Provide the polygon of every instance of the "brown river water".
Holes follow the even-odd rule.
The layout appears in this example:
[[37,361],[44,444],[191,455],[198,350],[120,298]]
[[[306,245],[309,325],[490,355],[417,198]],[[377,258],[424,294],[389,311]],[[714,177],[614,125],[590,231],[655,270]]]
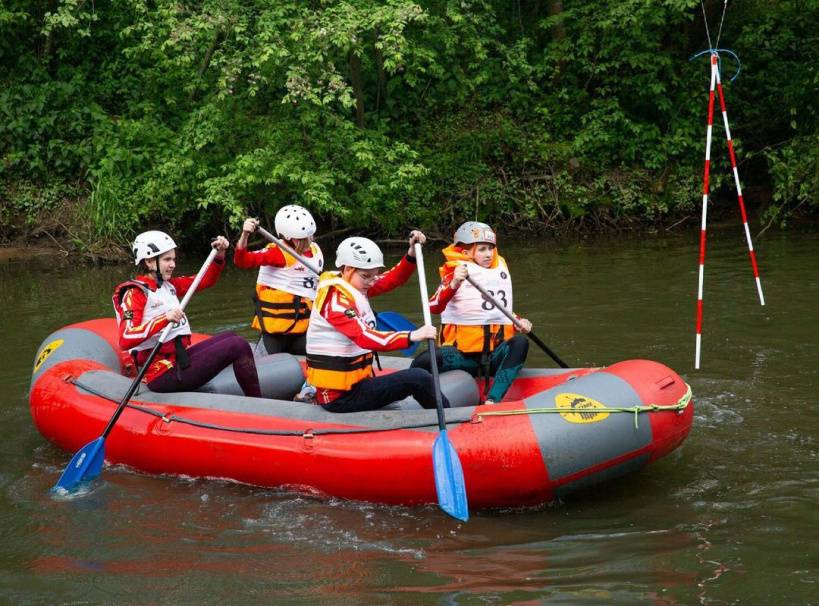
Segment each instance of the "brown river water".
[[[502,248],[514,274],[516,311],[534,321],[536,334],[572,366],[599,366],[630,358],[656,359],[676,369],[692,387],[696,409],[693,429],[683,448],[639,473],[537,509],[478,512],[465,525],[448,518],[435,507],[404,508],[320,498],[224,482],[141,475],[122,468],[105,468],[97,487],[81,498],[57,500],[48,492],[71,457],[41,438],[30,418],[27,393],[35,350],[47,335],[65,324],[111,314],[110,289],[129,275],[130,267],[84,268],[47,258],[8,260],[0,263],[0,400],[3,421],[0,432],[0,604],[461,604],[819,604],[819,370],[819,234],[813,232],[768,233],[756,243],[767,306],[759,306],[741,227],[730,225],[708,231],[702,370],[694,371],[694,328],[698,249],[698,233],[605,237],[567,243],[522,239]],[[193,299],[188,311],[195,330],[210,333],[231,328],[248,337],[253,274],[229,267],[218,285]],[[416,280],[380,299],[379,306],[421,320]],[[195,271],[208,250],[183,250],[181,270]],[[440,255],[427,250],[427,272],[431,286]],[[528,366],[554,365],[533,346]],[[330,260],[334,246],[323,243]]]

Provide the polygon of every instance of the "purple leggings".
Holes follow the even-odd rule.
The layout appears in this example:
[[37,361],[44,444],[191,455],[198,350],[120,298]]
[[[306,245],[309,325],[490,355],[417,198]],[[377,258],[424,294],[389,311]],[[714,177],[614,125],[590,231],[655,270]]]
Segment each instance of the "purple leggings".
[[223,332],[190,347],[186,350],[191,364],[179,373],[177,367],[170,368],[148,383],[148,387],[153,391],[161,393],[195,390],[205,384],[227,366],[232,364],[236,378],[245,395],[251,397],[261,397],[260,385],[251,346],[246,340],[232,332]]

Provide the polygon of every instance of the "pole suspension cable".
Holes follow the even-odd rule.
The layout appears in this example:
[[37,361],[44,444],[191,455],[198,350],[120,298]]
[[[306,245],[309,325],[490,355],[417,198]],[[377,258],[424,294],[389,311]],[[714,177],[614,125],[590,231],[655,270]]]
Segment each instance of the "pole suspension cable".
[[701,0],[701,6],[706,34],[708,45],[709,50],[715,48],[711,41],[710,32],[708,26],[708,20],[704,4],[704,0]]
[[725,18],[727,8],[728,0],[724,0],[723,9],[721,18],[717,35],[715,46],[719,46],[719,42]]

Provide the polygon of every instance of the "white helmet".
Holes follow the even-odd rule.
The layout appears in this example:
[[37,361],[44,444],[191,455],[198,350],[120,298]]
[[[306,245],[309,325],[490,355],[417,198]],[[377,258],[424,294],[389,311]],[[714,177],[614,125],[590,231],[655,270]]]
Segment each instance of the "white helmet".
[[275,217],[274,223],[276,231],[281,238],[288,239],[300,239],[312,236],[316,231],[316,224],[310,212],[301,206],[295,205],[287,205],[278,210]]
[[153,230],[141,233],[137,236],[132,246],[133,253],[135,258],[135,265],[138,265],[142,260],[153,258],[171,250],[177,247],[174,241],[168,234],[161,231]]
[[360,269],[370,269],[384,267],[383,255],[377,244],[368,238],[360,237],[349,237],[342,241],[337,248],[336,257],[336,267],[348,266]]
[[482,243],[496,244],[496,235],[490,226],[484,223],[475,221],[467,221],[457,228],[454,237],[455,243],[469,244]]

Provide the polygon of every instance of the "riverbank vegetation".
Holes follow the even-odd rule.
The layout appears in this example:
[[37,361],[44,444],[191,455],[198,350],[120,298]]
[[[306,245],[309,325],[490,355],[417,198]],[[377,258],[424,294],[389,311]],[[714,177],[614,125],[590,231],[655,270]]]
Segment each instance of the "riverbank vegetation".
[[[673,223],[699,214],[709,71],[707,57],[688,58],[708,46],[699,0],[460,0],[456,1],[138,0],[104,3],[81,0],[6,0],[0,8],[0,197],[0,239],[51,237],[97,256],[129,240],[140,227],[151,225],[189,234],[236,226],[247,214],[270,215],[284,203],[307,205],[328,230],[354,229],[387,235],[415,224],[444,233],[462,220],[476,218],[522,230],[567,229]],[[817,0],[737,0],[729,3],[720,42],[742,58],[742,73],[730,84],[736,66],[725,56],[722,73],[745,192],[757,225],[781,225],[795,214],[816,212],[819,181]],[[725,205],[736,205],[718,107],[712,149],[712,188],[723,188]],[[710,0],[704,4],[714,38],[724,3]]]

